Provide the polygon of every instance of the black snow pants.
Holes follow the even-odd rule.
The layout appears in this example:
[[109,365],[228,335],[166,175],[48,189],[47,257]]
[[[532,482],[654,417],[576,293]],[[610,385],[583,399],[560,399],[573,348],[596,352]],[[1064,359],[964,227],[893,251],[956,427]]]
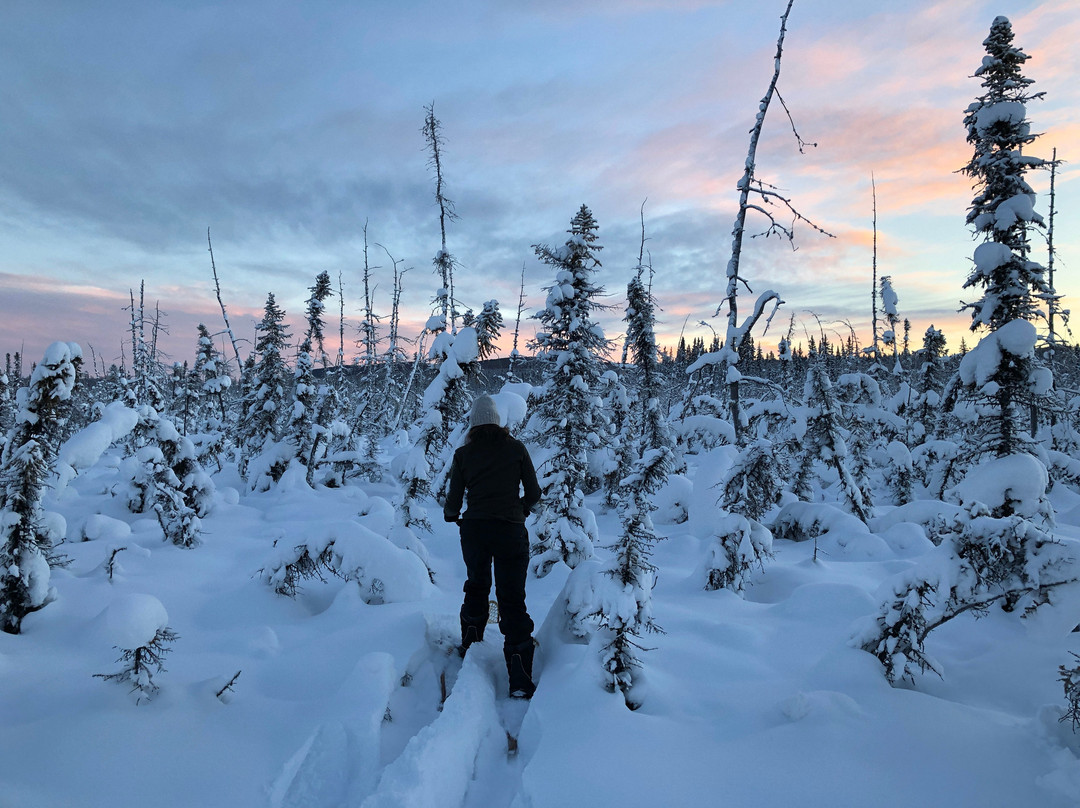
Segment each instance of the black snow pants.
[[461,549],[467,572],[467,579],[464,585],[464,600],[461,610],[462,626],[475,626],[480,638],[487,623],[489,608],[489,595],[492,583],[492,566],[500,617],[499,624],[506,646],[516,646],[530,641],[534,625],[527,611],[525,599],[525,588],[529,556],[528,532],[524,524],[492,519],[463,519],[460,523]]

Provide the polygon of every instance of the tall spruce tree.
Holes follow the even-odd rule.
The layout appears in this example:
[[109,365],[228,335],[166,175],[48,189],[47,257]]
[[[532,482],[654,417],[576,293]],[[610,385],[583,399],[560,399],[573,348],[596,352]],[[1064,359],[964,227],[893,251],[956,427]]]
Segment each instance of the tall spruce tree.
[[[267,473],[272,481],[279,479],[288,462],[288,455],[269,457],[279,439],[283,416],[288,401],[286,394],[288,371],[283,357],[290,335],[284,323],[285,312],[277,303],[273,293],[269,293],[265,305],[263,318],[257,326],[258,333],[255,349],[256,359],[251,370],[250,387],[242,403],[244,415],[241,425],[241,474],[248,478],[251,461],[260,454],[266,453],[266,462],[259,471]],[[248,479],[249,485],[263,484],[256,479]]]
[[[204,417],[216,419],[218,427],[225,422],[226,414],[225,393],[231,386],[232,380],[228,372],[228,364],[221,352],[216,349],[211,336],[206,326],[200,322],[198,329],[197,350],[193,374],[200,385],[204,403],[210,404],[203,412]],[[202,430],[207,426],[201,423],[196,429]]]
[[306,317],[308,325],[307,337],[311,342],[311,349],[314,353],[315,359],[321,363],[324,369],[328,368],[330,361],[325,349],[325,335],[324,324],[325,300],[333,294],[330,278],[328,272],[324,271],[317,275],[314,285],[309,288],[310,294],[306,304]]
[[606,421],[597,392],[602,372],[601,359],[610,349],[610,344],[593,315],[602,307],[597,299],[604,290],[593,281],[599,262],[598,226],[590,210],[583,204],[572,220],[568,238],[563,247],[533,246],[539,260],[555,269],[555,281],[547,288],[546,306],[535,316],[541,327],[531,345],[546,361],[544,388],[537,407],[546,441],[553,451],[539,473],[544,505],[535,525],[532,571],[543,578],[559,560],[573,567],[593,555],[593,542],[597,538],[594,514],[584,506],[584,487],[588,464],[588,451],[600,448],[600,436],[606,432]]
[[1027,597],[1029,611],[1049,602],[1048,591],[1078,579],[1071,552],[1053,538],[1054,514],[1046,494],[1049,478],[1044,464],[1032,454],[1033,435],[1024,429],[1028,407],[1045,396],[1052,388],[1052,373],[1037,360],[1035,319],[1042,316],[1040,306],[1050,294],[1043,267],[1031,259],[1027,231],[1043,222],[1034,209],[1034,193],[1024,174],[1047,163],[1022,151],[1033,140],[1025,104],[1042,96],[1028,91],[1032,82],[1020,70],[1029,57],[1014,45],[1010,21],[998,16],[983,44],[987,53],[974,76],[982,80],[983,92],[967,110],[963,121],[975,153],[963,171],[975,180],[977,192],[966,219],[981,240],[965,288],[982,287],[982,298],[964,307],[972,311],[972,330],[989,329],[975,348],[965,354],[945,394],[946,409],[963,399],[973,404],[977,418],[974,432],[966,438],[966,457],[973,462],[962,481],[946,494],[960,506],[959,512],[944,521],[941,544],[931,562],[903,573],[894,581],[891,594],[857,642],[882,662],[887,679],[913,678],[916,671],[941,670],[925,649],[926,636],[936,627],[966,612],[982,613],[995,604],[1011,612]]
[[18,392],[19,410],[0,459],[0,630],[18,635],[24,616],[43,607],[50,598],[50,558],[55,541],[64,538],[56,532],[57,520],[45,519],[41,504],[42,495],[58,451],[57,442],[82,360],[81,348],[76,344],[56,342],[49,346],[42,361],[35,367],[28,386]]

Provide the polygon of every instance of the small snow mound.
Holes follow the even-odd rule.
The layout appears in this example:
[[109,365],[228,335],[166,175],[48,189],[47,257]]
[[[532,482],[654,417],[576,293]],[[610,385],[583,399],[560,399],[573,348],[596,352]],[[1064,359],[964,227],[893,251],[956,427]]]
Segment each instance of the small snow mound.
[[829,715],[846,713],[850,715],[861,715],[865,713],[855,700],[845,694],[832,691],[817,691],[809,693],[799,692],[780,703],[780,711],[791,721],[799,721],[813,714]]
[[666,483],[654,496],[653,503],[657,508],[654,518],[655,522],[661,524],[681,524],[687,521],[688,517],[689,504],[693,493],[693,483],[684,475],[670,474]]
[[85,522],[80,532],[81,537],[83,541],[101,540],[110,541],[122,541],[131,536],[131,528],[126,522],[101,514],[92,514]]
[[93,422],[72,436],[61,446],[58,456],[59,462],[67,464],[76,469],[88,469],[96,463],[111,444],[123,438],[133,430],[138,422],[138,413],[119,402],[113,402],[104,408],[98,421]]

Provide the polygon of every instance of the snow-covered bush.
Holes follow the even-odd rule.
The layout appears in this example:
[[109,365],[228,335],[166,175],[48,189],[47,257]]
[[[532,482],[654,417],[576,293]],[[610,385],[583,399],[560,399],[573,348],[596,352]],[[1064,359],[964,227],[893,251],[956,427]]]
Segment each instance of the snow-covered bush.
[[854,639],[859,646],[878,657],[890,682],[929,670],[941,673],[940,666],[925,653],[924,642],[933,629],[965,612],[983,613],[999,602],[1004,610],[1013,611],[1025,596],[1030,598],[1029,609],[1045,604],[1050,590],[1080,577],[1077,559],[1049,533],[1053,526],[1053,513],[1045,494],[1048,473],[1039,461],[1029,455],[1014,454],[985,461],[950,493],[960,507],[948,521],[941,545],[916,567],[887,582],[888,593],[877,614]]
[[1069,722],[1074,733],[1080,726],[1080,655],[1072,653],[1074,664],[1071,668],[1064,665],[1059,666],[1059,680],[1063,685],[1065,699],[1067,703],[1067,708],[1060,720]]
[[160,690],[153,676],[164,671],[163,661],[178,635],[168,627],[168,615],[162,603],[155,597],[143,594],[131,594],[114,600],[103,614],[104,630],[115,648],[121,652],[118,662],[124,663],[122,670],[109,674],[94,674],[95,678],[131,685],[131,692],[138,694],[136,703],[144,699],[149,699]]
[[290,544],[278,539],[274,550],[256,575],[280,593],[292,597],[298,593],[300,581],[312,578],[323,580],[324,571],[356,584],[365,602],[375,604],[417,600],[428,597],[433,591],[429,570],[422,559],[414,552],[397,546],[389,540],[356,522],[348,521],[321,525],[306,538]]
[[[200,520],[213,507],[214,483],[198,461],[196,449],[191,440],[180,434],[171,420],[146,405],[138,408],[138,423],[135,428],[146,444],[121,463],[119,470],[120,481],[113,492],[123,497],[127,508],[134,513],[155,512],[167,541],[184,547],[196,546],[201,527]],[[124,413],[117,409],[114,420],[119,421]]]

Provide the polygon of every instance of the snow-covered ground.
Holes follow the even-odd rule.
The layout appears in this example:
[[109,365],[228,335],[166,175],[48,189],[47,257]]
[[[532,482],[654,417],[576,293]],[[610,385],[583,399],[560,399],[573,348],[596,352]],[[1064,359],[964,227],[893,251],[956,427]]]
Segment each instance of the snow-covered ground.
[[[879,524],[880,533],[833,531],[815,543],[776,540],[774,558],[743,596],[702,590],[711,496],[703,483],[689,498],[690,520],[676,524],[659,512],[655,617],[666,633],[646,638],[644,705],[635,713],[599,686],[593,648],[566,640],[560,595],[568,570],[529,582],[529,608],[538,626],[538,691],[531,703],[508,702],[497,627],[461,662],[450,652],[464,574],[454,526],[442,523],[432,503],[434,534],[425,537],[436,585],[403,587],[399,601],[373,605],[354,582],[308,580],[295,600],[277,594],[260,573],[279,548],[363,528],[387,536],[394,487],[380,484],[313,491],[295,480],[268,493],[244,494],[233,466],[216,475],[216,507],[203,521],[202,546],[186,550],[164,542],[156,518],[132,515],[107,491],[117,478],[117,458],[108,454],[44,504],[67,519],[69,567],[52,571],[56,600],[25,619],[21,636],[0,635],[0,806],[7,808],[113,808],[419,806],[446,808],[729,805],[764,806],[1075,806],[1080,804],[1080,738],[1058,719],[1065,707],[1057,668],[1080,650],[1080,586],[1057,590],[1054,605],[1026,619],[995,609],[980,619],[965,614],[931,633],[926,646],[945,671],[890,688],[875,657],[848,644],[860,620],[879,609],[879,586],[932,547],[912,523]],[[164,621],[178,636],[152,682],[161,689],[150,699],[131,693],[131,685],[94,677],[122,669],[117,644],[154,631]],[[1080,537],[1080,496],[1057,489],[1058,537]],[[619,520],[590,497],[602,536],[615,540]],[[119,546],[113,578],[104,564]],[[508,732],[517,737],[517,754],[508,755]]]

